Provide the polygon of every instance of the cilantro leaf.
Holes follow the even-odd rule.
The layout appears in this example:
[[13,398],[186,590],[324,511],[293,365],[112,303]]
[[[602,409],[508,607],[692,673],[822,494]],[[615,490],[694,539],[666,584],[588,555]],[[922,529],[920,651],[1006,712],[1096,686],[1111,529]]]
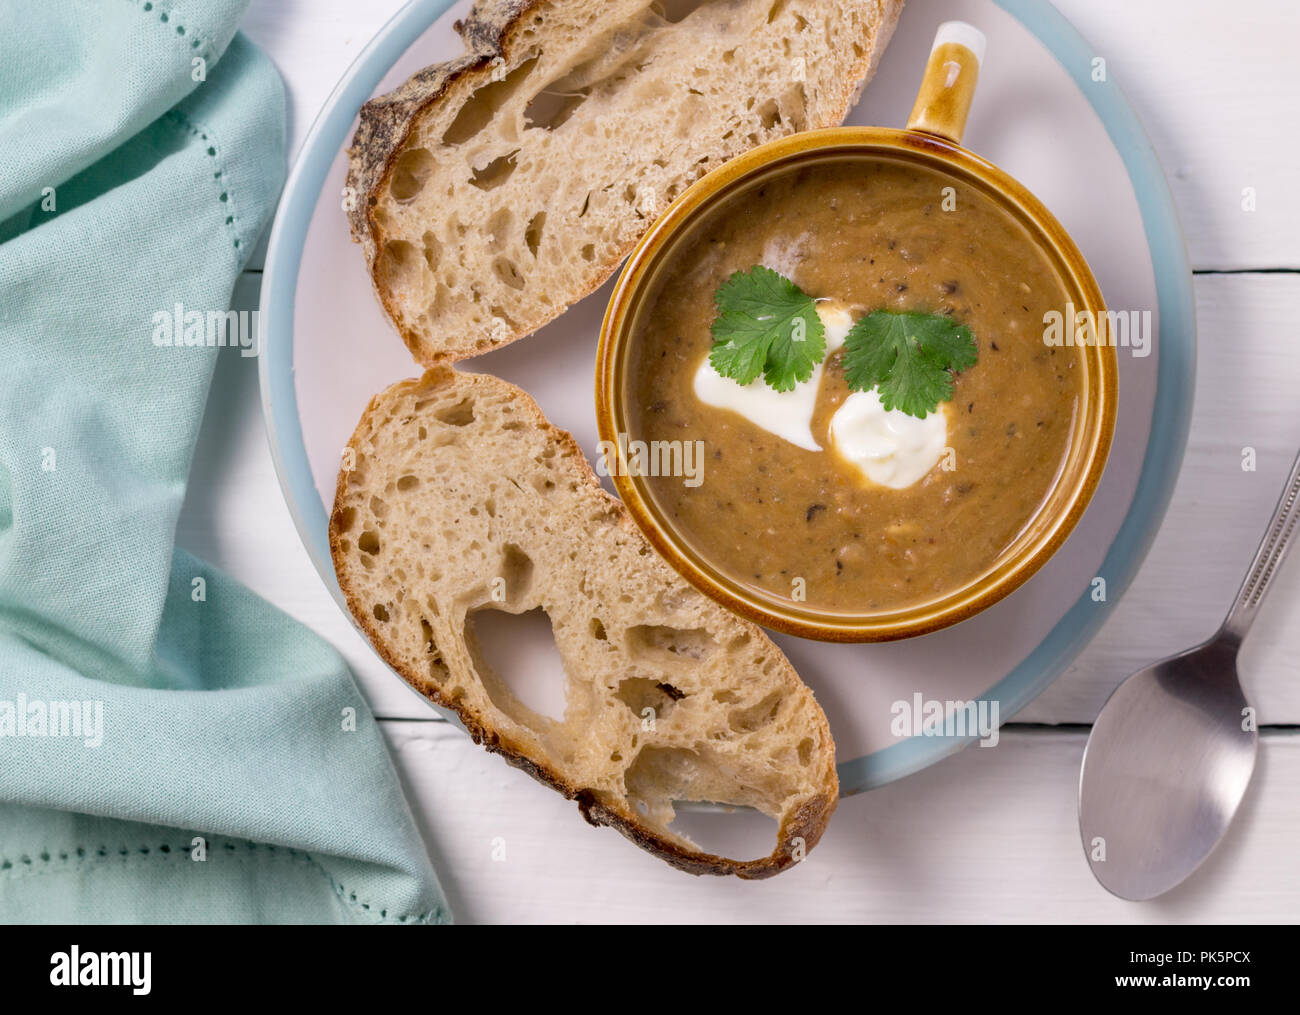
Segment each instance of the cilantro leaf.
[[923,313],[877,310],[858,321],[847,335],[843,361],[847,383],[852,390],[863,391],[876,388],[885,409],[898,409],[912,416],[923,417],[953,397],[953,373],[973,366],[977,358],[977,350],[971,330],[946,316]]
[[816,310],[814,301],[789,279],[766,267],[756,266],[748,272],[736,272],[716,291],[715,300],[719,313],[712,326],[713,346],[710,352],[710,363],[718,373],[743,385],[751,383],[761,374],[776,391],[792,391],[797,383],[808,380],[814,368],[825,355],[824,327]]

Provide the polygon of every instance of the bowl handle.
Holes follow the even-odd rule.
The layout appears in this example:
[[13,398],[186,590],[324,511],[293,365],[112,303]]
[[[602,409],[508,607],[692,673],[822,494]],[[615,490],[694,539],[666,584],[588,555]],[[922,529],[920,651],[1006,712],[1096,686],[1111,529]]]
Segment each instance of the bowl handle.
[[986,47],[986,39],[982,32],[965,22],[950,21],[939,25],[918,95],[907,125],[909,130],[924,132],[960,144],[964,132]]

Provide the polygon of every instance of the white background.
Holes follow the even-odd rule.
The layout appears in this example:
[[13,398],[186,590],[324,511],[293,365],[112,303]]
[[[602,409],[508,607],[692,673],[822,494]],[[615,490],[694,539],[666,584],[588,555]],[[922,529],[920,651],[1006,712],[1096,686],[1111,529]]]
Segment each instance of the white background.
[[[998,748],[974,748],[889,787],[843,801],[821,845],[796,870],[757,885],[680,874],[606,830],[586,827],[575,806],[473,746],[461,732],[441,721],[380,664],[339,611],[307,559],[284,505],[268,452],[257,388],[256,361],[231,353],[220,360],[180,529],[180,540],[322,634],[344,653],[385,728],[402,778],[458,921],[972,921],[1141,922],[1296,921],[1300,914],[1300,562],[1278,577],[1240,661],[1243,681],[1265,727],[1255,779],[1229,838],[1191,880],[1159,901],[1139,905],[1115,900],[1093,881],[1082,855],[1075,816],[1076,775],[1088,725],[1115,684],[1137,667],[1208,636],[1228,607],[1300,442],[1300,201],[1296,200],[1300,154],[1295,128],[1300,70],[1292,61],[1300,14],[1294,0],[1245,0],[1226,9],[1220,0],[1057,0],[1056,5],[1092,43],[1137,109],[1165,167],[1183,222],[1196,279],[1200,356],[1188,453],[1166,522],[1139,576],[1097,638],[1065,675],[1005,728]],[[254,0],[243,30],[272,56],[287,84],[292,154],[340,75],[403,0]],[[262,277],[250,269],[236,287],[234,306],[255,309]],[[1245,447],[1256,450],[1258,471],[1241,471]],[[1245,187],[1256,189],[1257,211],[1241,210]],[[504,860],[493,860],[494,840],[504,841]]]

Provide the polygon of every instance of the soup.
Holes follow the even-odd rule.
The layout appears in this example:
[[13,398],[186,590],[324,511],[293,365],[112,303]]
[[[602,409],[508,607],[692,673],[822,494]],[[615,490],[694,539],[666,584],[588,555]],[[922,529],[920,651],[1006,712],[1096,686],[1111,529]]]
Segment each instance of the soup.
[[[708,212],[675,247],[633,325],[625,395],[631,440],[698,451],[698,470],[646,476],[645,483],[662,517],[697,553],[734,582],[778,600],[801,602],[829,613],[862,614],[902,609],[952,593],[986,573],[1016,540],[1050,493],[1069,449],[1085,367],[1081,348],[1044,342],[1044,315],[1065,311],[1067,293],[1052,265],[1017,221],[975,187],[909,161],[881,158],[826,161],[759,181]],[[766,410],[739,411],[706,393],[700,382],[711,349],[715,291],[735,273],[757,265],[778,271],[848,322],[878,310],[943,315],[970,328],[979,357],[954,377],[952,397],[927,418],[938,461],[911,458],[919,479],[902,469],[900,486],[872,480],[840,443],[831,423],[850,395],[842,348],[831,351],[804,390],[811,440],[776,425]],[[734,380],[716,380],[708,390],[727,394]]]

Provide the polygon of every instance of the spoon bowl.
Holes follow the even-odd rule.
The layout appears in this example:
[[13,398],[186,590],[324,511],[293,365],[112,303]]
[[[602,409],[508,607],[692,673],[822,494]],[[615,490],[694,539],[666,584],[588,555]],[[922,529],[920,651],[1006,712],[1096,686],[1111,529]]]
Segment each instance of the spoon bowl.
[[1270,583],[1282,563],[1300,518],[1300,459],[1298,455],[1265,534],[1228,617],[1213,639],[1131,675],[1114,691],[1101,710],[1085,748],[1079,786],[1079,822],[1085,854],[1097,880],[1113,894],[1128,900],[1148,900],[1178,885],[1202,863],[1223,837],[1242,799],[1253,772],[1257,748],[1257,724],[1236,672],[1238,651]]
[[1257,751],[1257,732],[1236,672],[1236,645],[1230,637],[1219,637],[1133,674],[1114,691],[1095,723],[1084,754],[1079,797],[1080,831],[1093,874],[1106,889],[1123,899],[1144,900],[1162,894],[1183,881],[1206,859],[1225,833],[1251,779]]

